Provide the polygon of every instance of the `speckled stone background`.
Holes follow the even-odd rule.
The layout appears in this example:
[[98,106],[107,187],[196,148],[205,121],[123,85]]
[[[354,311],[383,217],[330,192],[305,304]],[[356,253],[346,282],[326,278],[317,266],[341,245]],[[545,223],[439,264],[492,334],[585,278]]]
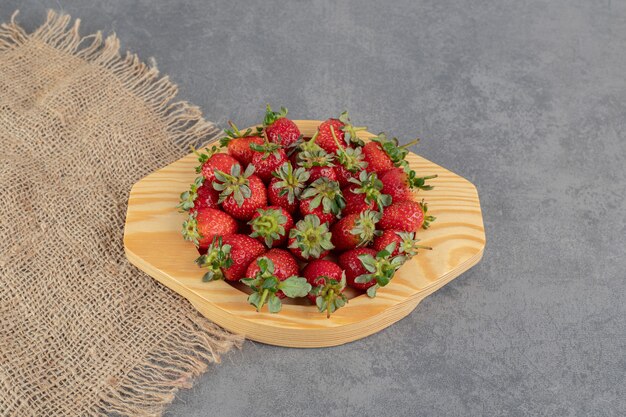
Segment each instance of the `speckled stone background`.
[[341,347],[312,350],[278,348],[247,342],[242,351],[233,352],[176,400],[167,413],[171,416],[447,416],[626,416],[626,2],[614,0],[488,1],[471,0],[391,1],[234,1],[230,0],[56,1],[4,0],[0,4],[0,20],[7,21],[15,8],[21,8],[20,22],[30,30],[42,23],[47,7],[65,11],[83,20],[83,32],[116,31],[125,47],[155,61],[180,87],[181,97],[203,107],[206,117],[223,125],[229,118],[244,126],[259,121],[265,102],[288,107],[293,118],[324,118],[349,108],[355,122],[408,139],[418,135],[423,141],[415,151],[476,183],[480,193],[488,242],[483,262],[426,300],[407,318],[374,336]]

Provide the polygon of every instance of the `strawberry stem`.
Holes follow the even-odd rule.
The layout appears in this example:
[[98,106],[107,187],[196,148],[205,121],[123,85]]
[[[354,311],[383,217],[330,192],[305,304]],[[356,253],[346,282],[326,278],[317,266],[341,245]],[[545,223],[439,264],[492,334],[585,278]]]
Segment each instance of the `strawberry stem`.
[[190,145],[190,149],[200,160],[201,156],[201,155],[199,151],[192,145]]
[[259,304],[257,308],[257,312],[260,312],[261,307],[262,308],[269,293],[269,291],[268,289],[264,289],[260,299]]
[[237,127],[234,123],[233,121],[229,120],[227,123],[233,130],[236,136],[240,136],[241,134],[240,130]]
[[343,148],[340,144],[338,139],[335,133],[334,127],[331,125],[330,127],[330,131],[334,141],[338,148],[339,153],[340,152],[343,152]]
[[330,306],[332,301],[333,303],[334,291],[333,289],[330,289],[328,293],[327,300],[327,310],[326,308],[327,314],[327,319],[330,318],[331,313],[330,310]]
[[418,138],[416,138],[416,139],[408,143],[401,146],[398,148],[405,149],[415,144],[419,143],[420,139]]

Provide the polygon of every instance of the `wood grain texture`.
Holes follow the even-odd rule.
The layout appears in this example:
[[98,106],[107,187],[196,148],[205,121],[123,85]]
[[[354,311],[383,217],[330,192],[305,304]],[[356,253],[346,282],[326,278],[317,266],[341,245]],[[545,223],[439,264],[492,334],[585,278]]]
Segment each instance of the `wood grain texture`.
[[[379,289],[374,300],[362,294],[352,298],[346,306],[336,311],[330,319],[318,312],[315,306],[298,304],[285,304],[279,314],[259,313],[246,302],[247,294],[222,281],[206,283],[200,280],[204,272],[194,262],[198,255],[194,246],[181,238],[181,225],[185,217],[176,208],[180,193],[186,190],[195,177],[196,156],[191,154],[139,181],[131,190],[124,237],[125,251],[130,262],[162,283],[185,297],[205,316],[227,329],[244,335],[250,339],[270,344],[294,347],[319,347],[339,345],[368,336],[390,325],[406,316],[426,297],[474,265],[481,259],[485,244],[484,228],[477,190],[469,181],[411,152],[407,158],[412,168],[420,175],[438,174],[438,178],[430,181],[435,190],[417,193],[416,198],[425,198],[429,205],[429,212],[438,218],[429,229],[418,232],[421,244],[434,247],[433,251],[422,251],[399,270],[389,285]],[[305,136],[313,135],[321,121],[295,121]],[[374,136],[364,131],[362,138],[367,139]]]

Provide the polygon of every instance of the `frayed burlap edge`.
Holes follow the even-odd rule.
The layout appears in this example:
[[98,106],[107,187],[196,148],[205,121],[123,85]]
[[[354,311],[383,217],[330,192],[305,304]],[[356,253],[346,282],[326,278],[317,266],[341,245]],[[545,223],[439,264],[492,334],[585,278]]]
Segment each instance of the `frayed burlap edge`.
[[116,35],[112,34],[104,38],[101,32],[82,37],[79,33],[80,19],[74,20],[74,24],[70,26],[72,18],[68,15],[60,14],[49,10],[45,23],[29,36],[15,21],[19,11],[14,12],[9,23],[5,23],[0,26],[0,51],[16,47],[30,40],[38,40],[58,50],[110,71],[132,94],[143,100],[150,109],[167,124],[168,133],[173,137],[174,142],[181,150],[188,149],[190,145],[206,143],[217,138],[222,131],[213,124],[204,120],[200,109],[184,101],[172,102],[178,91],[176,85],[171,82],[168,76],[160,77],[156,66],[149,66],[142,62],[137,55],[127,52],[123,57],[120,53],[120,42]]
[[170,334],[146,357],[126,374],[122,379],[109,381],[110,386],[101,397],[101,402],[88,411],[90,415],[99,415],[103,413],[133,416],[157,416],[162,414],[165,407],[173,401],[178,390],[182,388],[191,388],[195,379],[206,370],[209,363],[218,363],[220,355],[234,347],[240,347],[243,338],[229,333],[202,317],[188,317],[189,321],[181,328]]
[[[158,68],[142,63],[136,54],[127,53],[123,56],[119,53],[120,43],[115,33],[104,38],[101,32],[81,37],[79,31],[80,20],[76,19],[71,26],[71,16],[49,11],[45,23],[30,35],[16,22],[17,10],[12,16],[10,22],[0,25],[0,51],[18,47],[22,44],[33,40],[43,42],[51,47],[109,71],[134,95],[143,100],[151,111],[166,122],[168,133],[179,150],[188,149],[189,145],[200,146],[215,139],[222,132],[215,125],[203,119],[199,108],[183,101],[174,102],[178,88],[166,77],[159,77]],[[113,415],[156,416],[162,414],[166,406],[172,402],[179,389],[191,387],[195,378],[206,371],[208,364],[220,362],[220,355],[233,347],[240,347],[244,337],[231,334],[198,314],[189,314],[181,327],[164,336],[141,361],[137,363],[119,378],[110,380],[99,396],[100,402],[87,410],[87,415]]]

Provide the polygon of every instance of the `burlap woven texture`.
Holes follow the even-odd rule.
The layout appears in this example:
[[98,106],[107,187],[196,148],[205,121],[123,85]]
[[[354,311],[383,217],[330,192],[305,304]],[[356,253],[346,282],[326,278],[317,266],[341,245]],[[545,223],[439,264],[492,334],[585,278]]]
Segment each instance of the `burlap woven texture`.
[[185,387],[221,354],[242,341],[197,314],[190,304],[128,264],[123,253],[122,237],[128,192],[133,182],[187,153],[188,145],[204,143],[219,134],[215,126],[203,120],[198,109],[182,102],[172,102],[177,88],[133,55],[119,55],[119,41],[114,35],[104,39],[100,33],[80,38],[77,20],[72,25],[70,17],[50,12],[44,25],[29,35],[13,19],[0,27],[0,416],[160,415],[180,387]]

